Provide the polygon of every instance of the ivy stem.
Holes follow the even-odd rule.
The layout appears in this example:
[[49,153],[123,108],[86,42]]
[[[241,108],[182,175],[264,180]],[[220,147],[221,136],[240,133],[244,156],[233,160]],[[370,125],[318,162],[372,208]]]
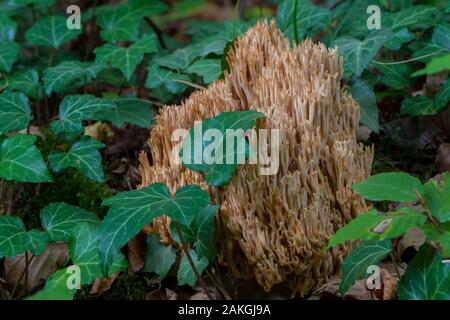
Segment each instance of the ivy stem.
[[[443,232],[443,231],[439,225],[439,224],[434,218],[428,211],[429,210],[425,210],[425,212],[422,212],[433,225],[441,235]],[[429,209],[429,207],[426,202],[425,200],[417,190],[414,190],[415,193],[420,203],[425,209]]]
[[[2,179],[0,179],[0,209],[2,206],[3,196],[4,184],[4,180]],[[1,215],[3,213],[1,212],[0,212]]]
[[213,283],[216,287],[222,294],[226,300],[232,300],[230,296],[224,287],[220,284],[218,280],[216,280],[213,274],[206,269],[205,270],[205,271],[208,276]]
[[181,245],[182,249],[184,252],[194,273],[199,281],[203,289],[210,300],[213,300],[213,298],[209,292],[209,291],[206,285],[196,267],[189,252],[189,250],[187,244],[184,239],[184,237],[181,231],[181,229],[178,223],[174,222],[177,232],[179,235],[181,241]]
[[48,63],[48,67],[51,67],[53,63],[54,56],[56,51],[54,48],[51,48],[50,50]]
[[221,201],[220,192],[219,187],[213,187],[214,194],[216,199],[216,203],[219,207],[218,218],[219,229],[220,239],[224,253],[225,257],[226,263],[229,269],[231,269],[231,259],[228,250],[226,235],[225,230],[223,219],[220,213]]
[[399,279],[401,279],[401,275],[399,269],[399,268],[394,255],[391,250],[390,255],[391,259],[394,265],[395,270],[397,275]]
[[295,0],[294,6],[293,17],[293,23],[294,33],[294,37],[296,44],[299,44],[299,38],[298,31],[297,20],[298,2],[298,0]]

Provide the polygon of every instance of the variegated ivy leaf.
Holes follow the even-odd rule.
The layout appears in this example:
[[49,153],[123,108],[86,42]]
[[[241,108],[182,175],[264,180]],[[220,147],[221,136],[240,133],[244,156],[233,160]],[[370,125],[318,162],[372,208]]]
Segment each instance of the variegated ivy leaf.
[[43,76],[44,87],[47,95],[51,95],[52,91],[59,93],[76,90],[84,85],[91,83],[96,76],[98,72],[105,68],[105,65],[87,63],[76,61],[64,61],[57,66],[46,69]]
[[41,210],[40,215],[42,225],[48,232],[51,241],[62,241],[67,242],[72,231],[75,226],[83,222],[94,223],[94,224],[99,222],[99,220],[95,214],[78,207],[67,204],[63,202],[52,203]]
[[40,99],[43,95],[42,87],[39,82],[39,75],[37,71],[33,69],[27,69],[18,71],[12,74],[6,79],[4,81],[0,81],[0,87],[7,86],[9,90],[19,91],[25,93],[29,97],[36,99]]
[[202,77],[205,84],[208,84],[215,81],[220,78],[222,74],[221,59],[202,59],[195,62],[184,71],[196,74]]
[[28,98],[22,93],[17,93],[9,91],[6,91],[0,94],[0,134],[6,133],[12,130],[21,130],[27,128],[28,124],[32,119],[31,111]]
[[59,107],[59,120],[51,122],[51,130],[56,133],[65,132],[81,132],[82,128],[82,121],[92,119],[95,113],[104,110],[112,109],[116,106],[114,102],[103,99],[90,95],[84,94],[86,95],[79,95],[65,96],[65,97]]
[[152,124],[155,112],[151,108],[151,101],[135,98],[128,98],[124,97],[114,100],[116,106],[115,108],[103,111],[97,112],[94,116],[95,120],[103,120],[111,121],[115,126],[119,128],[123,127],[125,123],[128,123],[145,128],[149,128]]
[[20,47],[17,43],[10,41],[2,43],[1,42],[0,51],[0,72],[4,72],[9,73],[13,64],[15,61],[19,52],[20,48]]
[[118,6],[104,6],[99,8],[96,21],[101,30],[100,34],[103,39],[109,42],[128,41],[136,41],[138,36],[140,20],[145,17],[155,15],[163,12],[169,7],[161,1],[155,0],[150,1],[146,0],[130,0],[123,4]]
[[151,53],[157,51],[157,43],[155,34],[144,38],[136,42],[127,48],[118,46],[111,44],[106,44],[101,47],[95,49],[96,61],[102,63],[109,63],[114,67],[120,69],[129,82],[134,73],[137,65],[142,62],[143,57],[145,53]]
[[3,141],[0,147],[0,178],[22,182],[32,182],[36,183],[41,182],[52,182],[53,180],[43,160],[40,152],[34,144],[36,140],[36,136],[19,134],[13,136],[4,140]]
[[71,167],[76,169],[83,173],[87,177],[94,181],[101,182],[103,181],[104,177],[102,165],[102,158],[100,153],[98,150],[105,147],[104,144],[88,136],[83,136],[79,141],[75,142],[67,153],[63,152],[51,152],[48,158],[53,168],[57,173],[65,169]]
[[134,236],[139,232],[144,225],[150,223],[153,218],[164,215],[171,217],[173,221],[177,222],[183,225],[189,225],[193,220],[200,210],[211,202],[209,194],[196,185],[191,185],[179,188],[172,198],[167,186],[157,183],[144,188],[127,192],[122,192],[111,198],[105,200],[102,204],[110,206],[108,213],[104,219],[101,226],[99,240],[99,246],[102,268],[106,274],[115,256],[124,245]]
[[48,237],[46,233],[36,230],[26,231],[25,226],[20,218],[11,216],[4,215],[0,217],[0,259],[4,257],[13,257],[26,251],[30,250],[36,255],[41,253],[48,243]]
[[387,30],[374,30],[362,41],[358,39],[349,37],[342,37],[337,39],[334,43],[338,48],[339,52],[344,58],[344,63],[345,67],[352,71],[355,75],[359,77],[378,52],[385,42],[391,38],[392,34],[391,30],[385,29]]
[[63,16],[47,16],[37,21],[25,34],[25,39],[31,44],[43,46],[53,48],[58,48],[64,43],[69,40],[75,39],[81,32],[81,30],[75,29],[71,29],[67,28],[66,22],[66,18]]
[[17,27],[17,23],[6,15],[7,14],[0,13],[0,43],[4,43],[8,41],[13,41],[15,37]]
[[[81,280],[81,285],[87,285],[92,283],[96,278],[103,277],[103,274],[100,267],[100,262],[99,253],[97,249],[99,228],[99,223],[88,223],[84,222],[76,225],[72,231],[68,244],[69,253],[73,264],[80,268]],[[122,263],[125,258],[122,254],[118,254],[114,259],[113,265],[108,276],[115,272],[123,270],[123,266],[126,268],[127,264]]]

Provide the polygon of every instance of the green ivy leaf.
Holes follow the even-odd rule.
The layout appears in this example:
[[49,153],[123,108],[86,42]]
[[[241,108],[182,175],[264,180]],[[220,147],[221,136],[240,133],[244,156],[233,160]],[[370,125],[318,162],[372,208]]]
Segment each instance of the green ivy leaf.
[[[249,145],[244,136],[245,131],[252,128],[256,125],[256,120],[264,117],[264,114],[251,110],[247,111],[235,112],[225,112],[215,117],[204,120],[203,122],[194,126],[190,131],[188,136],[183,140],[181,148],[180,156],[184,165],[191,170],[199,172],[206,172],[206,181],[209,185],[218,186],[223,186],[229,181],[238,165],[237,158],[244,152],[244,157],[248,157]],[[205,132],[210,129],[216,129],[221,132],[221,137],[215,137],[212,142],[202,138]],[[211,159],[205,158],[204,149],[222,150],[222,154],[211,155]],[[232,148],[227,147],[227,130],[231,130],[235,133],[237,137],[229,136],[233,141]],[[227,163],[227,158],[233,159],[232,163]],[[244,150],[241,150],[237,147],[242,145]],[[197,148],[201,148],[202,152],[198,153]],[[187,155],[183,156],[184,152]]]
[[438,110],[445,110],[448,106],[450,102],[450,80],[448,80],[444,82],[444,83],[441,90],[437,93],[434,99],[435,105],[436,106]]
[[111,121],[115,126],[119,128],[123,127],[126,122],[143,128],[149,128],[153,122],[155,112],[151,108],[151,101],[135,98],[129,98],[123,97],[115,100],[116,107],[109,110],[97,112],[94,116],[94,120]]
[[[100,260],[99,253],[97,249],[99,229],[100,223],[84,222],[78,224],[72,229],[68,244],[69,253],[73,264],[80,268],[81,280],[81,285],[89,285],[97,278],[104,277],[100,267]],[[109,276],[116,271],[123,270],[124,267],[117,268],[125,258],[121,253],[114,258],[113,267]]]
[[432,241],[437,244],[440,248],[442,253],[445,257],[450,257],[450,223],[441,224],[441,229],[439,232],[434,225],[429,223],[421,226],[420,230],[425,234],[428,241]]
[[116,106],[114,102],[103,99],[90,95],[84,94],[86,95],[79,95],[65,96],[59,107],[59,120],[51,122],[51,128],[54,133],[67,132],[72,132],[74,133],[81,132],[82,128],[82,121],[92,119],[95,113],[104,110],[112,109]]
[[379,133],[379,118],[375,95],[374,90],[374,86],[367,80],[362,79],[358,78],[354,82],[351,87],[351,94],[354,99],[359,103],[360,107],[361,114],[360,118],[360,122],[368,127],[376,133]]
[[47,231],[50,237],[50,240],[54,242],[59,241],[67,242],[74,227],[79,224],[85,222],[97,224],[99,220],[95,214],[78,207],[67,204],[63,202],[58,203],[52,203],[41,210],[40,215],[42,225]]
[[196,74],[202,77],[205,84],[208,84],[215,81],[220,78],[222,74],[221,61],[220,59],[202,59],[195,62],[184,71]]
[[435,114],[439,111],[432,100],[425,96],[415,96],[410,98],[406,98],[402,101],[400,113],[402,115],[410,115],[414,116],[423,115],[431,115]]
[[4,140],[0,148],[0,177],[9,180],[13,180],[21,182],[32,182],[36,183],[41,182],[52,182],[53,180],[41,156],[40,152],[34,144],[36,140],[36,136],[25,135],[21,134],[17,134]]
[[33,295],[25,299],[28,300],[73,300],[77,288],[69,289],[68,284],[69,278],[71,274],[66,267],[63,269],[59,270],[49,277],[44,288]]
[[33,118],[31,114],[31,110],[28,98],[22,93],[15,93],[10,91],[6,91],[0,94],[0,134],[4,134],[10,131],[15,130],[21,130],[27,128],[28,124]]
[[[312,5],[310,1],[303,0],[299,0],[296,17],[297,17],[297,25],[299,40],[303,39],[306,36],[310,36],[314,34],[313,31],[326,27],[326,20],[331,17],[331,13],[327,10],[321,7]],[[294,17],[295,1],[289,0],[284,0],[278,7],[276,18],[278,27],[282,30],[289,39],[294,40],[294,22],[293,24]]]
[[25,34],[25,38],[30,44],[48,47],[57,49],[64,43],[69,40],[77,38],[82,31],[77,29],[68,29],[66,25],[66,18],[63,16],[47,16],[37,21]]
[[31,251],[35,256],[37,256],[43,252],[47,246],[49,242],[49,236],[47,232],[45,232],[38,230],[31,230],[26,233],[28,238],[28,241],[26,245],[27,249]]
[[97,62],[110,63],[113,67],[121,70],[121,71],[129,82],[133,75],[138,64],[142,62],[143,57],[145,53],[157,52],[157,43],[156,38],[153,34],[152,36],[148,36],[136,42],[127,48],[110,44],[106,44],[101,47],[95,49],[96,59]]
[[376,265],[392,252],[391,240],[384,240],[380,241],[374,240],[367,240],[351,252],[346,258],[343,264],[343,274],[339,289],[342,298],[348,290],[356,281],[366,274],[367,268],[371,265]]
[[406,28],[404,28],[400,30],[396,32],[395,32],[391,39],[384,44],[385,47],[391,50],[395,51],[400,50],[400,49],[402,45],[411,41],[415,39],[415,35],[410,31]]
[[403,300],[450,300],[450,265],[442,263],[442,258],[433,247],[426,244],[421,246],[419,252],[409,264],[405,273],[398,284],[398,290],[399,298]]
[[176,260],[176,252],[172,246],[166,246],[160,242],[157,235],[150,235],[147,240],[147,251],[144,269],[145,272],[153,272],[159,275],[161,279],[165,278]]
[[399,12],[393,13],[388,14],[383,24],[395,32],[405,28],[420,25],[431,25],[439,20],[440,13],[438,8],[429,6],[412,6],[412,7],[405,9],[400,10]]
[[352,189],[369,200],[378,201],[386,200],[391,201],[400,201],[405,202],[418,200],[414,190],[416,190],[420,193],[423,187],[419,179],[403,172],[390,172],[388,173],[383,173],[369,177],[364,181],[357,183],[352,186]]
[[72,91],[92,82],[96,75],[106,66],[99,64],[92,64],[71,60],[69,61],[64,61],[57,66],[46,69],[44,73],[43,80],[46,94],[50,96],[52,92],[63,93],[72,90]]
[[176,80],[190,81],[190,79],[187,75],[183,74],[179,74],[168,69],[159,67],[155,64],[152,64],[149,68],[145,86],[150,89],[154,89],[158,88],[162,86],[169,92],[175,94],[181,93],[187,89],[187,87],[185,84],[175,81]]
[[4,43],[10,41],[14,41],[15,36],[17,28],[17,23],[13,20],[9,18],[6,14],[1,13],[0,16],[0,43]]
[[[193,221],[189,226],[181,226],[181,231],[182,231],[184,240],[189,243],[195,243],[195,249],[199,256],[208,258],[211,263],[216,258],[217,254],[213,241],[215,225],[214,220],[215,215],[219,209],[218,206],[212,205],[208,205],[201,209]],[[172,229],[172,233],[177,241],[181,243],[181,241],[176,230]]]
[[167,215],[174,221],[184,225],[189,225],[201,208],[211,203],[211,201],[207,192],[203,191],[200,187],[193,185],[186,186],[178,189],[173,198],[172,198],[168,189],[164,184],[156,183],[142,189],[119,193],[115,196],[104,201],[103,205],[111,206],[106,216],[103,221],[100,232],[99,248],[103,270],[106,272],[114,257],[119,250],[124,245],[134,236],[139,232],[144,225],[151,222],[153,218],[163,215]]
[[410,76],[414,69],[410,65],[406,64],[386,65],[388,64],[373,64],[377,69],[383,73],[381,80],[382,83],[392,88],[397,90],[401,89],[410,85]]
[[427,205],[432,216],[436,217],[441,223],[448,222],[450,221],[450,175],[445,173],[443,181],[444,186],[439,186],[435,181],[431,180],[424,184],[423,190],[421,194]]
[[17,43],[10,41],[1,44],[0,49],[0,72],[4,72],[9,73],[10,71],[12,66],[16,59],[20,49],[20,47]]
[[413,54],[412,54],[411,58],[416,59],[420,57],[439,53],[444,54],[450,52],[450,26],[447,24],[443,24],[436,26],[433,30],[432,36],[429,42],[424,43],[422,48],[419,50],[414,50]]
[[[186,255],[184,255],[181,259],[180,265],[177,273],[178,285],[183,285],[187,284],[192,287],[194,287],[197,281],[197,278],[192,268]],[[200,258],[195,251],[189,248],[189,253],[198,272],[201,274],[208,264],[208,260],[205,256]]]
[[189,67],[189,66],[194,60],[197,56],[197,52],[191,47],[185,47],[187,48],[179,49],[175,50],[172,54],[166,55],[162,55],[153,59],[153,61],[156,65],[169,68],[170,69],[178,71],[182,71]]
[[435,73],[438,73],[450,69],[450,54],[445,54],[447,55],[444,55],[432,58],[430,62],[428,62],[425,68],[417,71],[410,76],[414,77],[422,75],[427,75]]
[[104,178],[102,163],[102,158],[100,152],[97,150],[104,148],[104,144],[88,136],[83,136],[79,141],[75,142],[67,153],[61,152],[51,152],[48,158],[54,170],[58,172],[70,167],[75,168],[81,172],[90,179],[97,182],[102,182]]
[[342,37],[337,39],[334,43],[338,48],[339,52],[344,58],[344,62],[345,68],[351,70],[358,78],[376,55],[385,42],[389,40],[392,36],[392,33],[387,29],[383,30],[374,30],[362,41],[358,39],[349,37]]
[[37,71],[33,69],[27,69],[25,70],[21,70],[14,73],[10,76],[4,82],[0,82],[0,86],[8,86],[8,89],[25,93],[27,96],[37,100],[43,96],[42,92],[42,88],[39,82],[39,75]]
[[128,0],[125,4],[117,6],[103,6],[98,9],[97,18],[96,22],[102,30],[100,34],[103,39],[109,42],[126,41],[136,41],[138,36],[140,20],[145,17],[159,14],[167,10],[168,6],[163,2],[155,0],[150,1],[146,0]]

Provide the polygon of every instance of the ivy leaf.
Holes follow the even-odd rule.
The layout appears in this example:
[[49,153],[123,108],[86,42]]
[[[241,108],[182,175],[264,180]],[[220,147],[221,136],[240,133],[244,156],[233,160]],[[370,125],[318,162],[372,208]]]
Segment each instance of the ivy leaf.
[[[321,7],[315,6],[309,2],[311,1],[299,0],[296,17],[297,17],[297,31],[299,36],[299,40],[303,39],[307,35],[311,36],[313,34],[312,30],[326,26],[325,21],[332,15],[329,11]],[[294,17],[295,1],[289,0],[284,0],[278,7],[276,18],[278,27],[284,32],[286,36],[292,40],[294,40]]]
[[[264,114],[251,110],[247,111],[233,112],[225,112],[215,117],[207,119],[191,128],[189,135],[182,141],[180,156],[184,165],[191,170],[199,172],[206,172],[206,181],[209,185],[218,186],[223,186],[229,181],[238,165],[238,161],[241,155],[248,156],[249,149],[249,145],[244,136],[245,131],[252,128],[256,125],[256,120],[264,117]],[[215,137],[212,142],[202,138],[206,131],[211,129],[215,129],[222,134]],[[205,155],[205,147],[212,151],[219,150],[217,154]],[[233,143],[227,145],[227,136]],[[232,132],[231,135],[226,132]],[[201,151],[197,150],[201,148]]]
[[41,182],[52,182],[53,180],[41,156],[40,152],[34,144],[36,140],[36,136],[25,135],[21,134],[17,134],[4,140],[0,148],[0,177],[9,180],[13,180],[21,182],[32,182],[36,183]]
[[67,132],[81,132],[82,128],[82,121],[92,119],[95,113],[104,110],[112,109],[116,106],[114,102],[103,99],[90,95],[84,94],[86,95],[79,95],[65,96],[59,107],[59,120],[51,122],[51,128],[54,133]]
[[37,256],[43,252],[47,246],[49,242],[49,236],[47,232],[45,232],[38,230],[31,230],[26,233],[28,240],[26,243],[26,247],[28,251],[29,249],[33,254]]
[[71,274],[68,270],[68,267],[63,269],[59,270],[49,277],[44,288],[33,295],[25,299],[28,300],[73,300],[77,288],[69,289],[68,283],[70,279]]
[[361,113],[360,122],[368,127],[376,133],[379,133],[379,118],[375,95],[374,90],[374,86],[367,80],[357,78],[354,82],[351,87],[351,94],[354,99],[359,103]]
[[37,21],[25,34],[25,40],[34,45],[38,45],[57,49],[64,43],[69,40],[75,39],[83,31],[76,29],[68,29],[66,25],[66,18],[63,16],[47,16]]
[[151,108],[151,101],[135,98],[119,98],[121,99],[114,100],[116,107],[110,110],[97,112],[94,116],[94,120],[111,121],[116,127],[120,128],[123,127],[125,123],[129,123],[143,128],[148,128],[152,125],[154,117],[155,112]]
[[424,43],[423,47],[418,50],[414,50],[414,51],[411,57],[414,59],[418,59],[420,57],[440,53],[444,54],[450,52],[450,26],[447,24],[442,24],[434,27],[431,39],[429,42]]
[[0,16],[0,43],[3,43],[14,40],[17,28],[17,23],[13,20],[9,18],[6,14],[1,13]]
[[434,23],[439,20],[440,13],[438,8],[429,6],[412,6],[412,7],[400,10],[399,12],[388,14],[384,23],[384,24],[394,32],[408,27],[420,25],[429,25]]
[[4,82],[0,82],[0,86],[8,86],[8,88],[15,91],[19,91],[25,93],[27,96],[37,100],[42,98],[42,88],[39,82],[39,75],[37,71],[33,69],[27,69],[25,70],[21,70],[14,73],[10,76]]
[[173,221],[178,222],[184,225],[189,225],[201,208],[211,203],[211,201],[207,192],[203,191],[200,187],[193,185],[186,186],[178,189],[173,198],[172,198],[168,189],[164,184],[156,183],[142,189],[119,193],[115,196],[104,201],[103,205],[111,206],[102,224],[99,239],[99,249],[101,258],[102,270],[107,271],[109,266],[117,252],[135,235],[139,232],[144,225],[151,222],[153,218],[163,215],[171,217]]
[[381,82],[386,85],[392,88],[397,90],[401,89],[410,85],[410,76],[413,71],[413,69],[410,65],[406,64],[389,65],[383,64],[373,64],[377,69],[383,73],[383,77],[381,78]]
[[143,56],[146,53],[157,52],[157,46],[156,37],[153,35],[142,39],[136,42],[127,48],[117,46],[110,44],[106,44],[99,48],[95,49],[96,59],[97,62],[110,63],[115,68],[120,69],[129,82],[134,73],[137,65],[142,62]]
[[27,235],[25,230],[25,226],[20,218],[4,215],[0,216],[0,259],[6,256],[11,257],[15,256],[26,251],[25,243],[27,243]]
[[58,203],[52,203],[41,210],[40,215],[42,225],[47,231],[50,237],[50,240],[54,242],[59,241],[67,242],[74,227],[79,224],[86,222],[97,224],[99,220],[95,214],[78,207],[67,204],[63,202]]
[[[180,265],[177,273],[178,285],[183,285],[187,284],[194,288],[197,281],[197,278],[192,268],[186,255],[184,255],[181,259]],[[208,260],[205,256],[200,258],[195,251],[189,248],[189,252],[197,271],[201,274],[208,264]]]
[[410,76],[414,77],[422,75],[427,75],[435,73],[438,73],[450,69],[450,54],[445,54],[447,55],[444,55],[432,58],[430,62],[428,62],[425,68],[417,71]]
[[450,80],[448,80],[444,82],[444,83],[441,90],[437,93],[434,99],[435,105],[436,106],[438,110],[444,110],[447,108],[450,101]]
[[402,29],[394,33],[394,34],[391,39],[384,44],[385,47],[391,50],[392,50],[396,51],[400,49],[402,45],[411,41],[415,39],[415,35],[410,31],[406,28],[402,28]]
[[358,39],[349,37],[342,37],[337,39],[334,44],[337,45],[339,52],[344,58],[344,62],[345,68],[351,70],[358,78],[376,55],[378,51],[383,45],[387,41],[391,38],[392,34],[388,29],[384,30],[374,30],[362,41]]
[[46,69],[44,73],[43,80],[46,94],[50,96],[52,92],[62,93],[70,90],[74,90],[92,82],[96,76],[104,67],[104,65],[87,63],[72,60],[70,61],[64,61],[57,66]]
[[15,130],[21,130],[27,128],[28,124],[33,118],[31,114],[31,110],[28,98],[22,93],[15,93],[10,91],[6,91],[0,94],[0,134],[4,134],[10,131]]
[[[84,222],[79,224],[78,224],[72,229],[68,244],[69,253],[73,264],[80,268],[81,280],[81,285],[90,285],[96,278],[103,277],[103,274],[100,267],[100,257],[97,249],[99,229],[99,223]],[[125,257],[121,253],[114,258],[114,263],[117,267]],[[120,270],[121,268],[113,270],[113,267],[109,276],[116,271]]]
[[438,254],[434,248],[426,244],[422,245],[417,254],[409,264],[404,275],[398,284],[398,290],[399,298],[403,300],[450,300],[450,265],[442,262],[442,257]]
[[[215,205],[208,205],[201,209],[193,221],[189,226],[181,226],[180,228],[183,234],[184,240],[189,243],[195,243],[195,251],[202,257],[206,257],[211,263],[217,255],[213,241],[215,225],[214,222],[214,218],[219,208]],[[181,242],[176,229],[172,229],[172,234],[177,242]]]
[[187,48],[179,49],[175,50],[172,54],[168,55],[162,55],[153,59],[153,61],[156,65],[169,68],[170,69],[178,71],[182,71],[189,67],[189,66],[197,56],[197,52],[191,47],[185,47]]
[[165,278],[176,260],[176,252],[172,246],[166,246],[160,242],[157,235],[150,235],[147,240],[147,251],[145,264],[144,269],[145,272],[153,272],[159,275],[161,279]]
[[53,168],[57,173],[65,169],[71,167],[75,168],[81,172],[90,179],[97,182],[102,182],[104,178],[102,163],[102,158],[100,153],[98,150],[105,147],[104,144],[88,136],[83,136],[79,141],[75,142],[67,153],[59,152],[51,152],[48,158]]
[[366,274],[367,268],[371,265],[376,265],[386,257],[392,251],[391,241],[386,239],[381,241],[373,240],[368,240],[364,242],[350,253],[346,258],[343,264],[343,274],[339,289],[342,298],[348,290],[355,282],[357,280]]
[[19,52],[20,48],[20,47],[17,43],[10,41],[6,42],[1,43],[0,50],[0,72],[4,72],[9,73],[13,64],[15,61]]
[[103,39],[109,42],[126,41],[133,41],[137,40],[139,29],[139,22],[143,17],[155,15],[159,14],[167,10],[168,6],[163,2],[155,0],[150,1],[144,0],[129,0],[124,5],[116,6],[106,6],[99,8],[97,16],[97,24],[102,30],[100,34]]
[[414,116],[423,115],[431,115],[435,114],[439,111],[434,104],[433,100],[432,100],[425,96],[415,96],[410,98],[406,98],[402,101],[400,113],[402,115],[410,115]]
[[419,179],[403,172],[389,172],[368,177],[366,180],[359,183],[353,184],[352,189],[369,200],[376,201],[381,201],[385,200],[392,201],[398,201],[405,202],[418,200],[414,190],[416,190],[420,193],[423,187]]
[[215,81],[215,80],[219,79],[222,74],[221,61],[220,59],[202,59],[198,60],[185,70],[187,72],[196,74],[202,77],[205,84],[208,84]]
[[421,194],[427,205],[432,216],[436,217],[441,223],[448,222],[450,221],[450,175],[445,173],[443,181],[444,186],[439,186],[435,181],[431,180],[424,184],[423,190]]
[[189,81],[190,79],[187,75],[183,74],[179,74],[168,69],[159,67],[155,64],[152,64],[149,68],[145,86],[150,89],[155,89],[164,86],[170,93],[177,94],[181,93],[187,89],[187,86],[184,84],[174,80],[178,80]]

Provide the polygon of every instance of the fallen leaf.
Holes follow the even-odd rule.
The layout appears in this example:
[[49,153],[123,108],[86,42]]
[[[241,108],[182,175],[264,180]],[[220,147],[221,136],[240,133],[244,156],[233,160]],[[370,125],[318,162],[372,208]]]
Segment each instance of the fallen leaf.
[[97,278],[92,285],[90,292],[91,295],[97,297],[102,295],[109,290],[114,282],[118,276],[120,272],[115,272],[117,273],[113,273],[111,277],[107,278]]
[[425,235],[418,228],[414,228],[410,230],[399,240],[398,245],[398,254],[401,258],[406,249],[410,247],[414,247],[415,250],[418,251],[420,247],[425,241]]
[[142,269],[145,263],[145,258],[147,249],[146,246],[146,241],[147,235],[142,232],[136,236],[131,239],[128,243],[128,252],[129,270],[134,273],[135,273]]
[[435,161],[436,168],[438,172],[450,172],[450,143],[444,143],[439,146],[437,153]]
[[390,272],[383,268],[380,270],[381,276],[381,288],[373,290],[373,296],[375,300],[393,300],[397,299],[397,284],[398,278],[394,277]]

